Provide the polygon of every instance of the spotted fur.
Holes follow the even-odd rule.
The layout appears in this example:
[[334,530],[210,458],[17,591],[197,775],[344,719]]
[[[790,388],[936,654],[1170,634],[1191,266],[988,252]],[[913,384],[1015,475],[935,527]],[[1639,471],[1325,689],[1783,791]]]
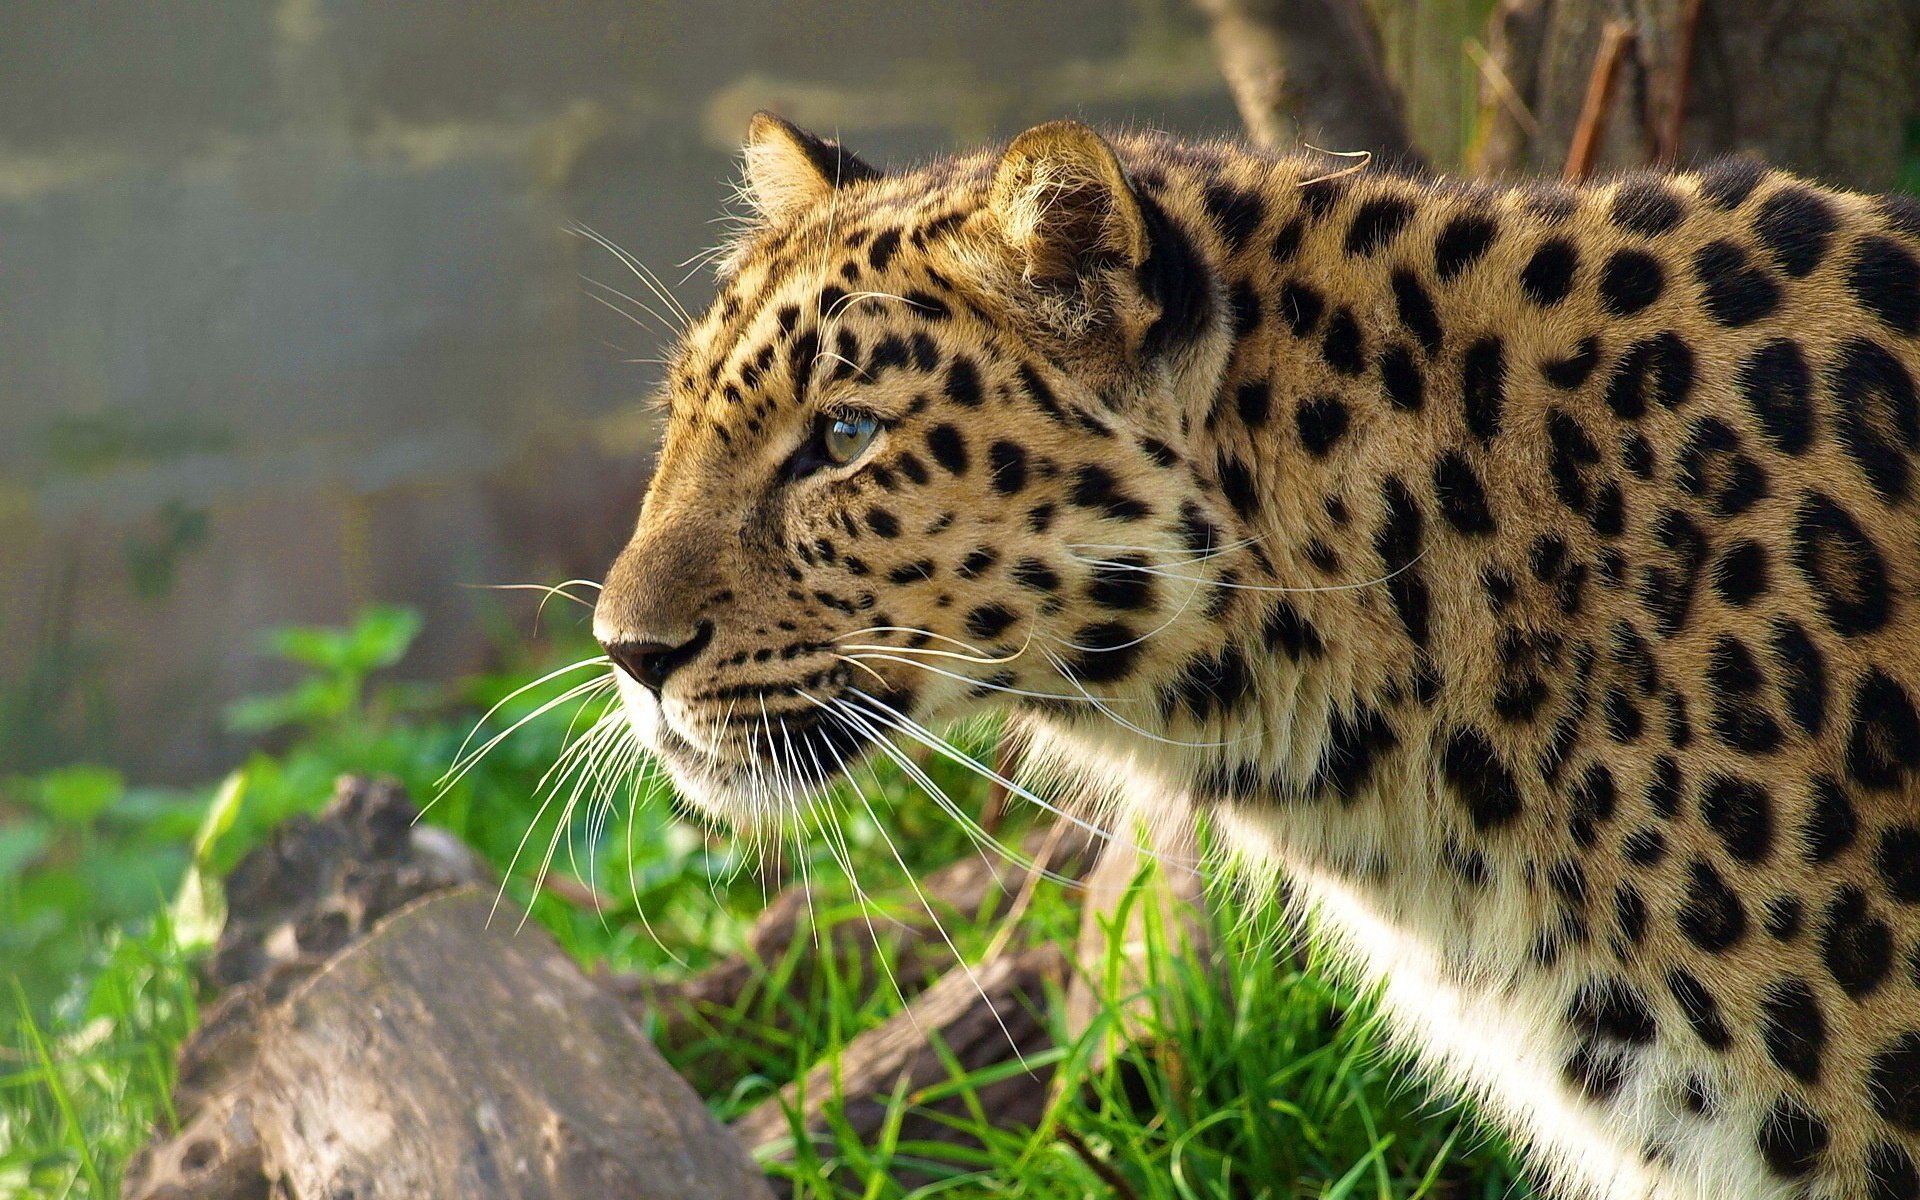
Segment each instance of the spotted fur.
[[[633,542],[611,570],[596,622],[614,652],[652,653],[660,694],[623,679],[636,724],[696,802],[731,820],[761,818],[793,802],[766,772],[805,792],[903,723],[1005,708],[1047,753],[1148,811],[1205,810],[1249,858],[1282,868],[1432,1068],[1480,1097],[1567,1196],[1920,1198],[1920,225],[1913,203],[1836,192],[1744,162],[1579,188],[1483,186],[1329,170],[1321,161],[1045,125],[998,152],[882,175],[834,146],[762,117],[749,150],[749,187],[762,212],[670,371],[666,443]],[[858,461],[822,467],[810,447],[823,414],[871,414],[882,431]]]

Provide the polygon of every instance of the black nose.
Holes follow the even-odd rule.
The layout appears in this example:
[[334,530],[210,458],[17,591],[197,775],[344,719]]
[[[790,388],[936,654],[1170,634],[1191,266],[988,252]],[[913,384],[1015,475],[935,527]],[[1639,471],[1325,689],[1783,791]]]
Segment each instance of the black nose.
[[658,695],[670,674],[698,655],[713,638],[712,622],[702,622],[693,636],[677,646],[655,641],[636,641],[607,643],[603,647],[615,664],[637,682]]

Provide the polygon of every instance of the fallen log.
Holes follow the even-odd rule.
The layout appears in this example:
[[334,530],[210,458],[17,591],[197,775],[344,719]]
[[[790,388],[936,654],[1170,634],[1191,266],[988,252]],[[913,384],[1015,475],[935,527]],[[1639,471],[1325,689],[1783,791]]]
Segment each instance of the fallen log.
[[[411,808],[400,795],[351,782],[321,821],[290,828],[234,874],[238,896],[269,886],[277,898],[232,925],[214,965],[236,981],[183,1054],[180,1132],[152,1143],[131,1166],[123,1193],[134,1200],[314,1200],[350,1195],[358,1200],[434,1196],[545,1198],[641,1195],[668,1200],[749,1200],[770,1195],[753,1160],[657,1053],[620,1000],[583,974],[546,934],[481,886],[433,890],[375,919],[365,915],[381,905],[336,905],[342,894],[376,894],[384,905],[403,875],[421,887],[450,873],[424,870],[414,854]],[[302,951],[301,929],[326,931],[305,941],[343,942],[325,956]],[[328,917],[306,907],[318,897]]]

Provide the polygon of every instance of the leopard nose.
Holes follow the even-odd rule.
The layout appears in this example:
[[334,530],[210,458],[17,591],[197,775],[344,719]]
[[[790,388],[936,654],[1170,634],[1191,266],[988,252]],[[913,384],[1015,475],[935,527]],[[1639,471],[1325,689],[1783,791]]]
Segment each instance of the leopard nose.
[[657,696],[672,673],[697,656],[712,641],[713,627],[712,622],[701,622],[693,636],[677,645],[653,640],[627,640],[604,642],[603,647],[616,665],[629,676]]

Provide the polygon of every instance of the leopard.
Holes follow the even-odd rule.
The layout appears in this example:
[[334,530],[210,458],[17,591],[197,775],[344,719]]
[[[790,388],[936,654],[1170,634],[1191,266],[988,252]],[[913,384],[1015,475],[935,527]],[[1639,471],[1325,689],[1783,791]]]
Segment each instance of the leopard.
[[1920,1182],[1920,203],[1832,188],[1742,156],[1580,182],[1454,178],[1293,151],[1054,121],[974,153],[887,171],[770,113],[757,115],[743,147],[747,223],[721,261],[713,303],[680,336],[658,390],[663,435],[633,533],[606,575],[592,618],[633,734],[697,813],[745,829],[800,814],[859,763],[978,713],[998,713],[1035,759],[1126,815],[1208,821],[1248,878],[1284,891],[1378,1001],[1387,1027],[1443,1092],[1471,1098],[1517,1145],[1539,1187],[1565,1197],[1917,1199]]

